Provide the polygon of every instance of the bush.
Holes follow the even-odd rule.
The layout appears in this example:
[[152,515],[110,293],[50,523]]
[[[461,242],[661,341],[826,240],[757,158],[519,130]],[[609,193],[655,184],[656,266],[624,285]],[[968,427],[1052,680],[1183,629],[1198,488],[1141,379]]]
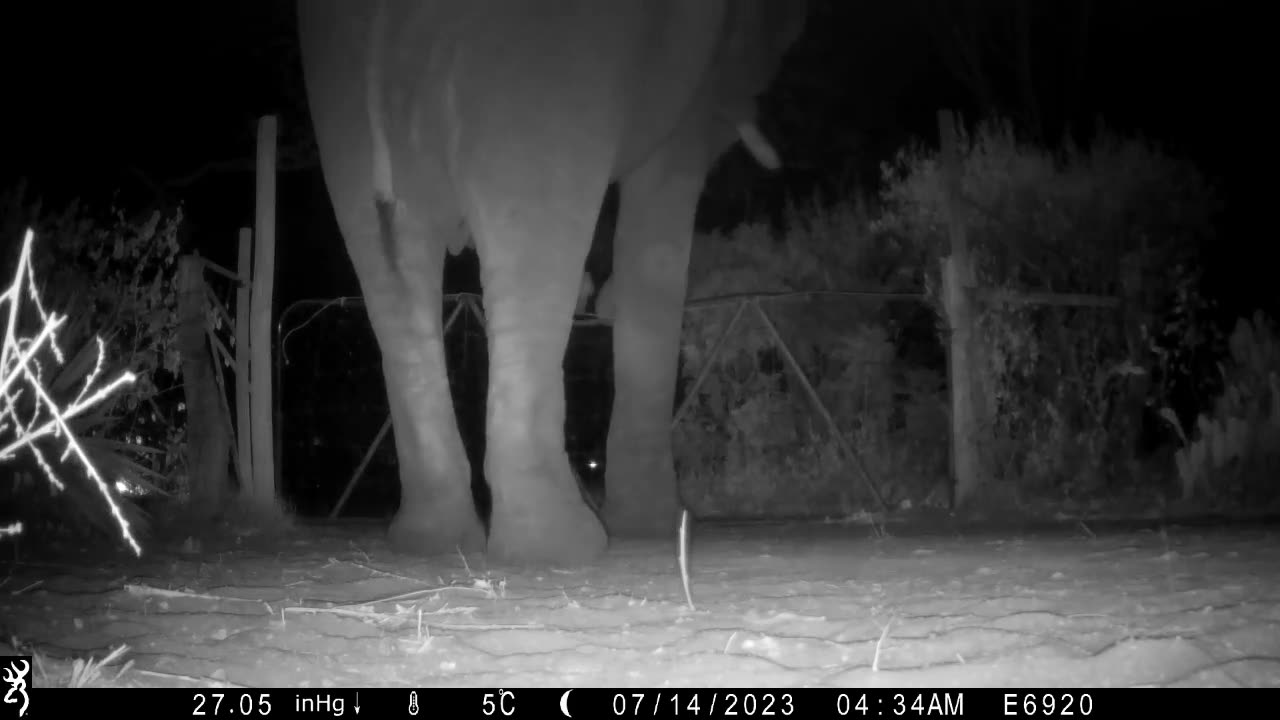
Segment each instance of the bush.
[[[125,495],[170,490],[181,465],[184,434],[181,387],[176,383],[179,359],[175,348],[178,232],[182,219],[181,209],[167,215],[154,211],[135,221],[116,209],[102,217],[77,202],[58,212],[46,212],[39,201],[29,201],[23,185],[0,197],[0,225],[5,233],[29,223],[40,239],[33,254],[33,266],[41,283],[46,305],[70,317],[58,340],[71,355],[46,381],[51,397],[61,405],[77,395],[91,372],[112,377],[128,369],[137,380],[88,413],[69,420],[95,467]],[[101,337],[109,363],[103,367],[96,338]],[[33,471],[18,467],[19,478]],[[102,519],[89,517],[99,528]]]
[[[12,461],[21,449],[44,477],[38,488],[56,490],[72,501],[71,507],[91,520],[105,520],[97,526],[108,532],[117,528],[134,551],[140,554],[141,548],[106,479],[86,451],[85,445],[72,426],[73,421],[136,380],[132,373],[123,372],[110,379],[102,377],[103,342],[95,337],[97,363],[83,377],[77,394],[63,403],[52,397],[45,380],[48,367],[62,367],[68,362],[59,337],[68,317],[46,310],[35,282],[31,252],[33,232],[26,231],[11,282],[0,295],[0,311],[6,316],[0,354],[0,433],[0,460]],[[32,496],[34,488],[21,475],[0,489],[14,495]],[[0,527],[0,538],[23,534],[25,530],[22,520],[11,520]],[[77,464],[86,482],[68,485],[62,467]],[[48,444],[58,445],[58,454],[49,453]]]
[[[802,383],[793,375],[777,342],[753,310],[748,310],[722,349],[674,437],[677,465],[687,498],[705,515],[830,515],[877,508],[869,500],[862,479],[840,449]],[[856,450],[877,485],[893,480],[890,497],[902,500],[924,495],[945,470],[946,438],[935,434],[924,439],[912,434],[936,432],[924,415],[942,416],[942,367],[916,367],[914,376],[897,359],[909,328],[901,307],[876,299],[809,294],[759,301],[845,440]],[[695,299],[747,293],[779,293],[877,288],[909,289],[913,280],[900,243],[891,235],[870,233],[866,205],[847,201],[829,206],[790,207],[781,239],[764,225],[749,224],[695,241],[690,265],[689,298]],[[708,355],[738,308],[735,303],[690,309],[685,315],[681,383],[685,392],[710,359]]]
[[1194,441],[1188,438],[1174,412],[1167,406],[1160,412],[1180,436],[1183,446],[1174,455],[1183,499],[1189,499],[1198,494],[1211,500],[1228,500],[1251,507],[1276,499],[1280,474],[1280,345],[1271,320],[1258,311],[1252,321],[1241,318],[1230,338],[1229,356],[1221,367],[1223,390],[1211,410],[1198,416],[1195,423],[1196,435]]
[[[1167,373],[1156,383],[1150,382],[1157,358],[1150,352],[1168,302],[1189,285],[1169,272],[1169,268],[1198,266],[1197,247],[1212,235],[1211,223],[1217,207],[1213,190],[1192,165],[1166,155],[1143,138],[1123,138],[1102,129],[1088,148],[1069,146],[1057,153],[1020,141],[1008,122],[986,122],[960,140],[962,159],[961,219],[966,226],[979,286],[1006,290],[1109,295],[1121,298],[1122,310],[1016,305],[983,307],[976,324],[980,394],[987,402],[981,434],[986,476],[1006,480],[1017,478],[1070,491],[1095,489],[1125,468],[1137,436],[1144,403],[1156,402],[1172,383]],[[940,260],[948,253],[946,180],[936,151],[915,145],[883,167],[883,215],[875,228],[901,235],[925,258],[925,285],[941,329],[945,327],[939,295]]]

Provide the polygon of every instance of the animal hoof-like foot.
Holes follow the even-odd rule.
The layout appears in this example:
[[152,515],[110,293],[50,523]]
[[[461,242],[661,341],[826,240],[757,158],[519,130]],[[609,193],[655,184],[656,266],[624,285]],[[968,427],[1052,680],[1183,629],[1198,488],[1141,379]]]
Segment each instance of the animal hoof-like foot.
[[438,513],[414,512],[402,505],[388,529],[388,541],[392,548],[400,552],[421,555],[431,555],[461,551],[465,553],[483,551],[485,546],[485,537],[483,527],[473,511],[447,516]]
[[492,522],[487,555],[497,561],[539,565],[548,564],[571,565],[589,562],[604,552],[607,547],[607,535],[597,516],[578,497],[564,507],[550,511],[517,513],[502,512],[495,506]]

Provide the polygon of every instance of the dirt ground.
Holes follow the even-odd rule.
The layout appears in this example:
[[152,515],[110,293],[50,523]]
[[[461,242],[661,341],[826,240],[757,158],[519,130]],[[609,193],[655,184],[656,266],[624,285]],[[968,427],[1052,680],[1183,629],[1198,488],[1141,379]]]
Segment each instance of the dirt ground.
[[279,536],[236,535],[151,548],[141,559],[84,551],[38,561],[15,545],[0,562],[0,634],[41,659],[32,676],[39,687],[69,683],[73,659],[101,659],[122,644],[128,648],[104,668],[97,683],[120,686],[372,687],[495,686],[765,687],[1032,686],[1280,686],[1280,531],[1262,523],[1245,527],[1152,525],[1103,528],[1079,523],[1025,530],[812,524],[696,525],[692,537],[689,567],[694,610],[686,602],[675,543],[617,543],[593,566],[532,571],[486,565],[483,556],[418,558],[392,553],[375,525],[299,526]]

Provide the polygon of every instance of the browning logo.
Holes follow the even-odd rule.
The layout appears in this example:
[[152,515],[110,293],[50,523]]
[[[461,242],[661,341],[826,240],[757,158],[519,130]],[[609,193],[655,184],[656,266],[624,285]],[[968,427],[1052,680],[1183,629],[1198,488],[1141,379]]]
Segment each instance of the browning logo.
[[9,687],[3,698],[5,704],[17,704],[17,717],[25,717],[29,704],[27,679],[31,666],[31,656],[19,656],[0,659],[0,670],[3,674],[3,680]]

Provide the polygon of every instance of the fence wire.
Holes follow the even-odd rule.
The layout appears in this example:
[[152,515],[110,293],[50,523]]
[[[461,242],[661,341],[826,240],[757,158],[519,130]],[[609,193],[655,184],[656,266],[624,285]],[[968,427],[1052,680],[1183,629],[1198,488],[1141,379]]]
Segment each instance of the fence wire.
[[[948,452],[944,350],[937,340],[935,315],[915,296],[835,293],[739,297],[690,304],[684,323],[676,404],[684,407],[672,430],[676,462],[683,500],[700,516],[733,518],[832,517],[882,509],[838,440],[851,447],[890,507],[939,501],[938,488],[946,485]],[[334,300],[307,300],[291,305],[281,315],[278,379],[281,471],[286,492],[303,514],[328,513],[389,415],[378,350],[363,304],[357,297]],[[612,327],[580,316],[571,334],[565,360],[567,414],[566,445],[576,470],[590,491],[600,490],[612,394]],[[449,380],[462,437],[474,468],[482,468],[487,355],[485,330],[479,315],[463,308],[445,335]],[[380,516],[394,509],[398,486],[393,436],[375,450],[343,513]],[[745,313],[714,356],[711,352],[741,303],[757,302],[778,332],[776,337],[754,313]],[[445,318],[470,301],[480,305],[475,295],[447,296]],[[802,382],[789,367],[789,353],[805,376]],[[814,401],[815,396],[833,420],[828,423]]]

